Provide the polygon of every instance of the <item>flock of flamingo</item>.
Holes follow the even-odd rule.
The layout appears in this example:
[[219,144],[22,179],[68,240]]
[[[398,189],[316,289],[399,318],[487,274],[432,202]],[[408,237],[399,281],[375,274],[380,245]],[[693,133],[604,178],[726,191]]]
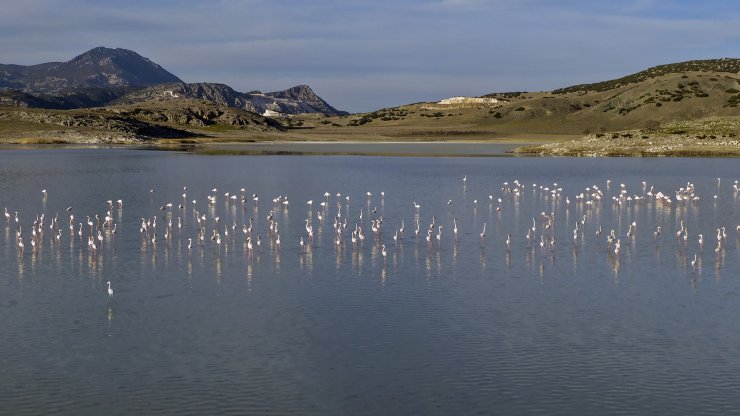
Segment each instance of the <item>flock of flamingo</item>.
[[[443,240],[479,239],[482,246],[487,241],[487,221],[479,230],[461,230],[457,217],[451,216],[451,224],[444,224],[437,215],[429,215],[429,222],[422,224],[422,205],[410,200],[408,213],[412,229],[407,229],[406,218],[398,218],[389,232],[384,231],[389,222],[370,201],[379,197],[382,205],[386,194],[367,192],[358,198],[367,198],[367,207],[356,210],[357,216],[350,215],[350,194],[324,192],[322,197],[304,202],[307,212],[301,232],[281,239],[280,213],[287,212],[292,203],[287,196],[279,195],[264,203],[270,204],[269,214],[259,218],[260,197],[243,188],[236,192],[221,192],[215,187],[207,194],[205,203],[201,204],[190,196],[185,185],[179,201],[163,203],[154,215],[136,221],[137,226],[120,224],[124,207],[123,199],[105,201],[105,213],[78,217],[72,206],[67,208],[62,219],[58,213],[51,217],[39,212],[30,221],[18,212],[4,209],[6,228],[15,227],[14,243],[20,257],[28,250],[35,252],[42,249],[47,242],[53,247],[60,247],[66,240],[87,248],[88,256],[97,257],[105,244],[115,244],[119,230],[137,230],[143,242],[154,251],[158,244],[168,244],[175,238],[190,252],[210,247],[216,256],[220,256],[222,246],[242,241],[247,258],[252,258],[265,243],[278,253],[282,246],[294,247],[304,254],[313,250],[317,231],[331,227],[331,244],[339,248],[346,246],[361,251],[369,233],[384,262],[392,248],[410,239],[431,249],[440,247]],[[594,184],[576,193],[566,194],[560,185],[523,184],[515,180],[502,184],[496,196],[492,193],[479,203],[486,204],[497,215],[520,201],[528,190],[552,207],[578,208],[578,217],[572,223],[572,245],[584,240],[604,245],[610,256],[619,256],[624,240],[633,240],[640,226],[636,221],[627,222],[627,229],[605,229],[593,211],[599,206],[610,203],[618,209],[645,204],[653,204],[669,209],[674,206],[691,207],[701,198],[691,182],[671,192],[657,191],[643,180],[639,192],[629,192],[626,185],[613,186],[609,179],[604,189]],[[553,212],[541,211],[531,219],[531,225],[525,230],[511,230],[499,236],[508,254],[517,240],[531,250],[538,248],[544,253],[553,253],[557,244],[554,230],[564,220]],[[680,220],[678,227],[668,236],[694,252],[690,265],[694,269],[710,238],[695,230],[687,220]],[[714,239],[710,250],[719,255],[728,248],[728,228],[735,231],[736,239],[740,239],[740,225],[718,225],[712,232]],[[661,224],[651,230],[652,238],[656,243],[665,237],[662,229],[671,224]],[[736,179],[730,189],[736,199],[740,194],[739,183]],[[217,216],[219,199],[227,208],[226,212]],[[472,210],[478,210],[479,200],[471,199]],[[42,201],[49,199],[47,191],[41,190]],[[455,201],[445,198],[447,207],[452,207]],[[112,298],[113,290],[108,280],[108,294]],[[462,177],[463,186],[467,186],[468,177]],[[442,232],[451,228],[449,237]],[[235,215],[239,207],[243,215]],[[721,190],[721,178],[716,184]]]

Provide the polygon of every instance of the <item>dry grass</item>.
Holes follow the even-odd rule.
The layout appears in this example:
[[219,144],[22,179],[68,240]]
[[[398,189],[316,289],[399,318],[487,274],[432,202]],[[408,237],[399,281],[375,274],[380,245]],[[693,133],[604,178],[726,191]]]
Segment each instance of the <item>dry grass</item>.
[[572,156],[740,156],[740,117],[714,117],[707,119],[692,121],[673,122],[654,130],[632,130],[602,134],[589,135],[578,140],[517,148],[516,153],[526,154]]

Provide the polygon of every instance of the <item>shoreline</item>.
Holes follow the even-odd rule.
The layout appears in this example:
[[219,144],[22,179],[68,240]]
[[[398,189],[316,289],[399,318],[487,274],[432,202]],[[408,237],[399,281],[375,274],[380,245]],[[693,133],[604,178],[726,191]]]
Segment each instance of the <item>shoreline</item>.
[[660,153],[617,147],[608,150],[602,149],[598,151],[572,148],[562,143],[527,142],[519,140],[510,142],[462,140],[444,141],[371,141],[367,140],[339,141],[270,140],[249,142],[165,143],[0,143],[0,151],[14,150],[65,149],[121,149],[184,152],[201,155],[248,156],[377,156],[400,157],[517,157],[521,158],[540,157],[597,158],[654,158],[667,157],[690,158],[740,158],[740,149],[680,149],[664,150]]

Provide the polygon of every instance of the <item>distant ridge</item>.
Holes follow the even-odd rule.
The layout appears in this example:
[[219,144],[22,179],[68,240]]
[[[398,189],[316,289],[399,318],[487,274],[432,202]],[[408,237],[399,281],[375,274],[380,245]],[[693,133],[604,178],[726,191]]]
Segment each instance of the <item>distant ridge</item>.
[[33,94],[41,94],[58,95],[84,88],[135,87],[143,87],[170,82],[182,82],[179,78],[164,69],[159,65],[131,50],[116,48],[96,47],[65,62],[51,62],[28,66],[0,64],[0,88],[10,88]]

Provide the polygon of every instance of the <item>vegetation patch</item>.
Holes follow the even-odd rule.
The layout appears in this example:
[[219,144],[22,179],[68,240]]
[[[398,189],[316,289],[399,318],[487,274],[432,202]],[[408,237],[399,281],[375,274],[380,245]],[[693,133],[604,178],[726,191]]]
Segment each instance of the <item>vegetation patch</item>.
[[[640,82],[657,77],[674,73],[697,72],[720,72],[735,73],[740,72],[740,59],[736,59],[726,58],[727,59],[697,60],[656,66],[643,71],[620,78],[612,80],[588,84],[581,84],[554,90],[553,94],[562,94],[586,91],[592,91],[601,92]],[[681,77],[689,78],[685,74]]]
[[576,156],[740,156],[740,141],[736,138],[740,128],[740,117],[720,117],[694,121],[672,122],[654,129],[633,130],[611,133],[608,140],[604,140],[604,134],[588,135],[581,139],[572,141],[519,148],[514,152],[528,154]]

